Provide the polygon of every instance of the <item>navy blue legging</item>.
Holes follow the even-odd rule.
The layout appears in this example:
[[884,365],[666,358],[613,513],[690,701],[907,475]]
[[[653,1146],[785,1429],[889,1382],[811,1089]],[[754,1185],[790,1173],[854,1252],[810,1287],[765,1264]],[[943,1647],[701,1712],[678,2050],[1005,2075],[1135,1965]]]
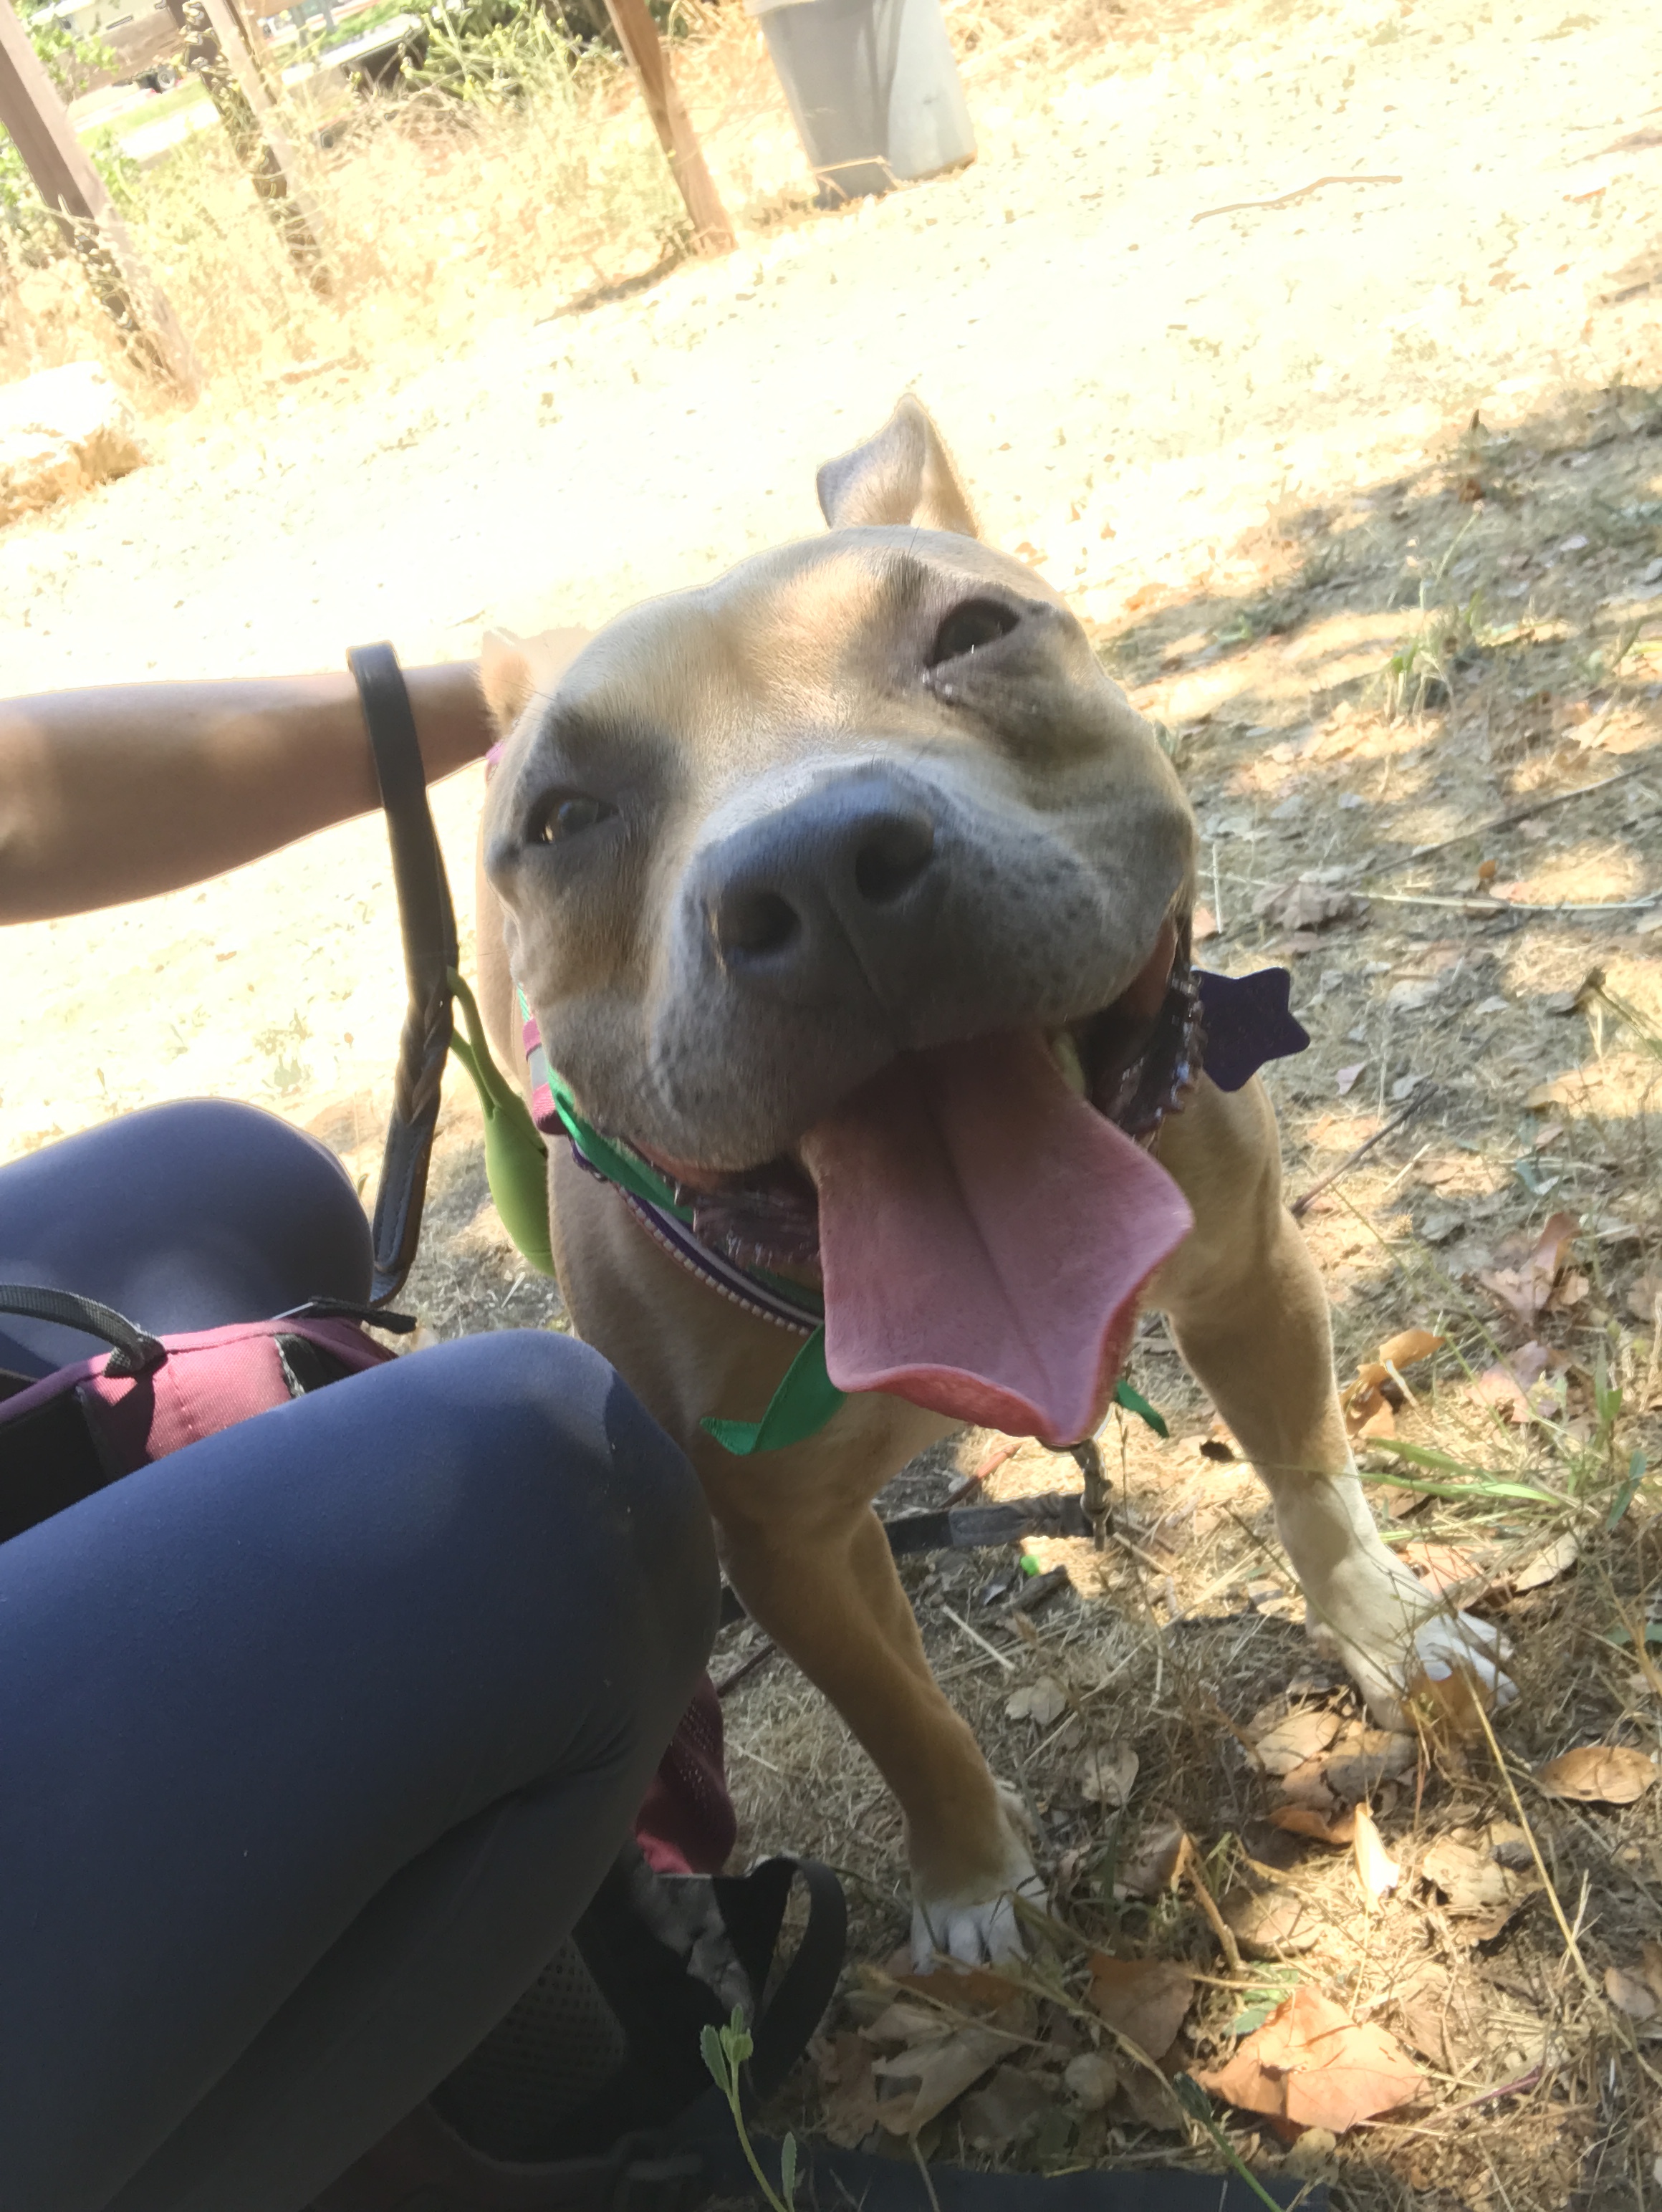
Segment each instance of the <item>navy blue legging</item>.
[[[708,1519],[687,1463],[602,1360],[565,1338],[517,1332],[447,1344],[332,1385],[135,1473],[0,1547],[0,2212],[295,2212],[453,2069],[508,2010],[567,1934],[615,1852],[703,1663],[715,1623],[715,1571]],[[332,1158],[271,1117],[231,1105],[154,1109],[0,1169],[0,1280],[46,1280],[105,1299],[154,1330],[215,1324],[327,1295],[362,1297],[369,1266],[362,1210]],[[51,1364],[88,1348],[74,1336],[19,1323],[0,1366]]]

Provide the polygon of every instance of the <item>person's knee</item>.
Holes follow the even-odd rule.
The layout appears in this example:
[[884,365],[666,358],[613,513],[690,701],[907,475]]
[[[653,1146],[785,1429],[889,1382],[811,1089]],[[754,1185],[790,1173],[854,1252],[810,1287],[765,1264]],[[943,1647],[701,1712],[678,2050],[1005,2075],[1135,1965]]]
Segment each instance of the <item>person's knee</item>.
[[562,1591],[562,1603],[583,1590],[619,1632],[639,1634],[675,1673],[702,1667],[714,1632],[719,1580],[709,1515],[691,1463],[600,1354],[573,1339],[556,1333],[502,1332],[441,1345],[408,1362],[411,1381],[423,1372],[436,1424],[458,1417],[467,1439],[467,1517],[501,1555],[502,1574]]
[[359,1300],[368,1297],[373,1267],[369,1224],[350,1178],[337,1156],[319,1140],[263,1109],[233,1101],[192,1100],[159,1106],[131,1117],[131,1134],[156,1173],[174,1163],[181,1186],[210,1193],[251,1242],[279,1259],[301,1256],[317,1285],[311,1293]]

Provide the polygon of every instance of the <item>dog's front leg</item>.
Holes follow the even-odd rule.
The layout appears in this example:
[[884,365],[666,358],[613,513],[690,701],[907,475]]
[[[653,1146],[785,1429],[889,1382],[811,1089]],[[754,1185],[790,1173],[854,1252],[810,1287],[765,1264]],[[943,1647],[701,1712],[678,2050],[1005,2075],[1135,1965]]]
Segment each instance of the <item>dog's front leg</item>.
[[721,1516],[728,1573],[752,1616],[840,1711],[893,1791],[904,1814],[914,1893],[913,1950],[921,1969],[935,1951],[971,1962],[1021,1953],[1012,1893],[1017,1889],[1043,1894],[1015,1811],[997,1784],[971,1732],[935,1682],[880,1522],[862,1501],[846,1511]]
[[1356,1474],[1335,1388],[1328,1306],[1318,1270],[1281,1198],[1279,1153],[1269,1102],[1257,1083],[1230,1097],[1207,1085],[1162,1135],[1160,1157],[1184,1188],[1196,1214],[1196,1229],[1150,1287],[1152,1301],[1166,1308],[1182,1352],[1270,1492],[1280,1534],[1306,1597],[1312,1631],[1336,1648],[1382,1726],[1404,1724],[1403,1693],[1418,1675],[1443,1680],[1458,1668],[1468,1671],[1497,1705],[1516,1694],[1502,1670],[1503,1641],[1488,1624],[1448,1607],[1382,1541]]

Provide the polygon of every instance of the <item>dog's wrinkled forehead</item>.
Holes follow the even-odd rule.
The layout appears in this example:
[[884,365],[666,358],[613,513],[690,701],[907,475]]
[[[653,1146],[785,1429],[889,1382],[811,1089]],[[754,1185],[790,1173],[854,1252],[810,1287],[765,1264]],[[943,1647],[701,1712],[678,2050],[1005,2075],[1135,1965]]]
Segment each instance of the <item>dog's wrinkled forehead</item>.
[[1049,617],[1043,646],[1053,680],[1067,678],[1069,646],[1085,644],[1070,616],[1016,563],[971,541],[913,531],[872,529],[843,532],[754,557],[711,585],[648,601],[615,618],[565,673],[557,695],[533,706],[526,736],[556,747],[587,732],[658,737],[691,748],[721,760],[724,775],[744,775],[756,764],[747,731],[776,757],[778,739],[794,731],[805,745],[915,723],[920,735],[938,725],[943,698],[928,679],[941,626],[958,606],[990,591],[1013,625],[1023,614]]

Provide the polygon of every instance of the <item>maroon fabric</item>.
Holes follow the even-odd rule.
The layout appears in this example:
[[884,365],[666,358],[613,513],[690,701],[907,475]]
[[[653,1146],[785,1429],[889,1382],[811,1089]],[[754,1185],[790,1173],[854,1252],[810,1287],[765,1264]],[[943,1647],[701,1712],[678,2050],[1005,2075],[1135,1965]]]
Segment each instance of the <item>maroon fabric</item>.
[[651,1867],[665,1874],[714,1874],[720,1871],[736,1841],[736,1818],[724,1774],[722,1712],[711,1680],[707,1674],[678,1728],[636,1819],[636,1839]]
[[142,1376],[126,1377],[107,1375],[108,1352],[54,1371],[0,1404],[0,1428],[69,1390],[78,1395],[111,1476],[124,1474],[259,1413],[289,1401],[290,1393],[274,1339],[280,1335],[303,1337],[352,1372],[368,1369],[394,1356],[352,1322],[342,1320],[277,1318],[164,1337],[167,1358]]

